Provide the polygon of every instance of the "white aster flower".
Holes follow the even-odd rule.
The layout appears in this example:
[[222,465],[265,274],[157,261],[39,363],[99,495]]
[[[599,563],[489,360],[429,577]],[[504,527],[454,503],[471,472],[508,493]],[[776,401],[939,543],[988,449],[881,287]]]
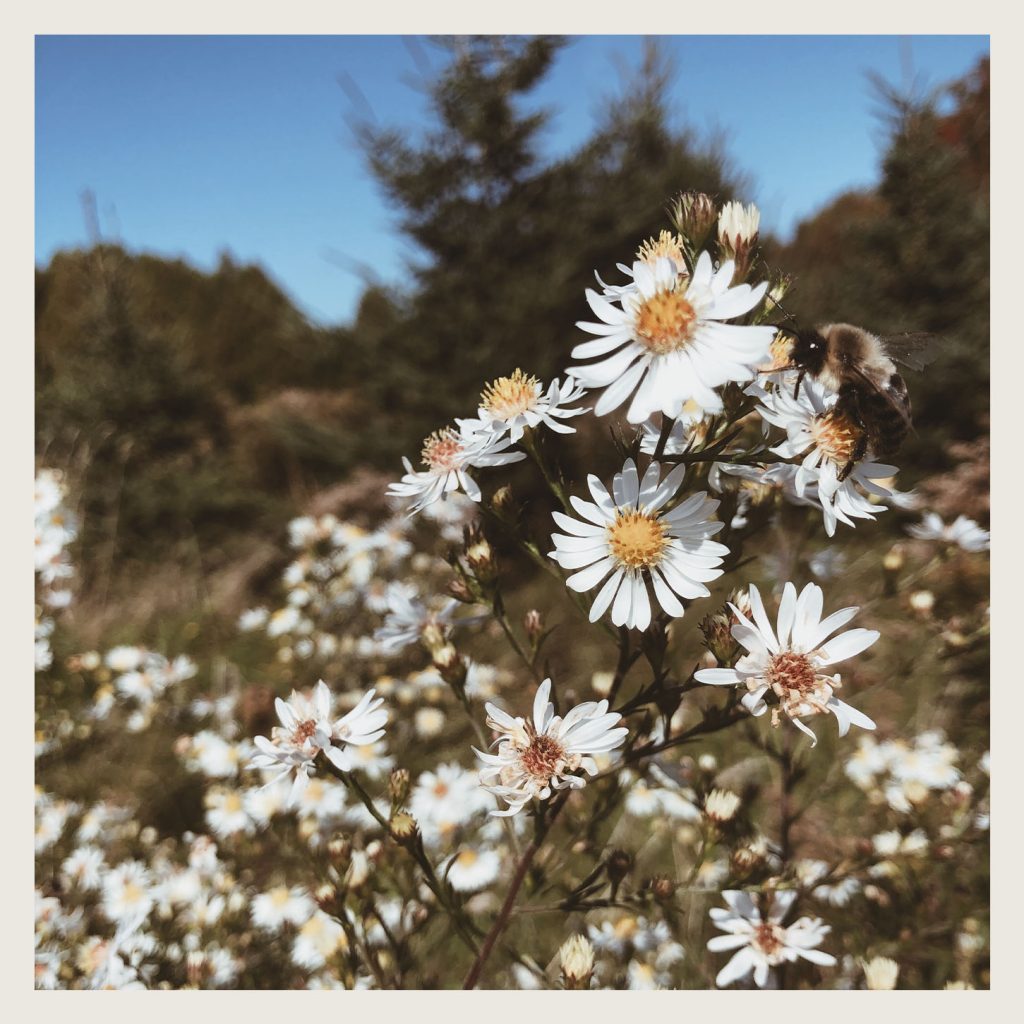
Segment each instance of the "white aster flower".
[[425,844],[432,847],[442,845],[462,826],[466,825],[478,814],[490,808],[492,803],[485,792],[481,790],[477,774],[455,763],[442,763],[433,770],[421,773],[410,795],[409,810],[418,823]]
[[258,895],[252,900],[251,913],[252,921],[257,927],[266,931],[278,932],[286,923],[300,928],[312,917],[317,908],[313,901],[301,887],[289,887],[280,885]]
[[567,578],[566,585],[579,592],[591,590],[609,576],[591,606],[590,621],[595,621],[610,607],[614,625],[646,630],[653,616],[646,583],[649,579],[660,607],[670,616],[681,617],[685,609],[679,598],[691,600],[710,594],[704,583],[721,576],[720,564],[729,549],[709,539],[724,526],[709,519],[720,503],[699,491],[668,511],[661,511],[677,494],[685,473],[685,466],[675,467],[659,485],[660,465],[652,461],[641,480],[631,458],[613,479],[612,496],[595,475],[587,478],[594,504],[574,496],[570,499],[582,521],[554,511],[554,520],[567,533],[551,535],[557,550],[549,555],[565,569],[580,570]]
[[[657,239],[651,237],[643,243],[637,251],[635,259],[653,270],[659,258],[666,258],[670,260],[679,276],[686,276],[688,272],[684,251],[686,244],[683,237],[662,229]],[[607,285],[595,270],[595,277],[601,286],[605,297],[619,299],[624,295],[635,292],[637,287],[633,277],[633,266],[617,262],[616,268],[630,279],[625,285]]]
[[756,205],[752,203],[746,206],[738,201],[729,201],[723,205],[718,218],[718,239],[727,249],[735,251],[749,245],[758,238],[760,213]]
[[[893,493],[879,481],[890,479],[897,471],[897,467],[873,462],[868,451],[854,466],[848,477],[840,482],[839,475],[855,453],[862,431],[847,417],[837,410],[837,397],[812,378],[805,378],[796,399],[790,389],[778,388],[769,393],[761,391],[762,403],[757,409],[762,419],[787,431],[787,440],[770,449],[786,458],[802,457],[794,479],[795,489],[800,498],[810,492],[823,509],[825,530],[830,537],[834,535],[838,521],[855,527],[854,519],[874,519],[877,512],[886,510],[880,499],[889,499]],[[858,490],[858,486],[878,500],[872,502]]]
[[119,923],[140,921],[148,915],[154,903],[152,878],[146,866],[138,860],[125,861],[105,874],[102,885],[102,906],[103,912],[109,920]]
[[[662,454],[670,456],[684,454],[696,439],[700,437],[708,419],[701,408],[694,401],[690,400],[684,403],[680,416],[673,421]],[[645,454],[653,456],[656,452],[663,428],[663,417],[651,416],[641,425],[642,433],[640,451]]]
[[61,870],[63,878],[71,885],[83,891],[95,890],[100,888],[102,872],[105,865],[102,851],[95,846],[85,845],[76,848],[62,863]]
[[278,769],[278,774],[268,785],[290,775],[295,775],[289,802],[295,804],[307,783],[317,755],[322,751],[337,769],[349,772],[353,765],[349,747],[375,743],[383,735],[388,713],[381,708],[383,698],[374,699],[375,691],[371,689],[352,710],[335,722],[331,721],[332,698],[328,686],[320,680],[311,699],[294,691],[287,702],[277,698],[275,705],[281,725],[274,728],[271,740],[258,735],[254,741],[259,751],[250,762],[250,767],[258,769]]
[[239,790],[216,787],[208,790],[204,797],[204,803],[206,807],[206,821],[211,831],[220,837],[225,838],[240,833],[248,834],[253,831],[254,825],[245,808],[244,793]]
[[816,948],[831,929],[817,918],[803,917],[787,927],[780,924],[798,894],[794,891],[775,892],[767,917],[763,917],[759,907],[747,892],[727,889],[721,893],[730,909],[712,908],[709,913],[716,926],[728,934],[712,937],[706,947],[713,952],[738,950],[717,975],[716,984],[723,988],[753,973],[755,983],[762,989],[768,984],[772,968],[802,958],[821,966],[832,966],[837,962],[833,956]]
[[501,856],[494,850],[483,849],[477,850],[465,846],[453,859],[447,873],[447,879],[454,889],[461,892],[474,892],[487,887],[498,877],[501,866]]
[[410,500],[408,515],[413,515],[426,506],[444,498],[448,493],[461,489],[472,501],[479,502],[481,498],[480,488],[469,473],[468,469],[506,465],[524,459],[526,453],[505,451],[512,443],[510,438],[484,431],[462,433],[450,427],[434,432],[425,440],[421,455],[426,471],[415,471],[408,459],[402,458],[406,473],[399,482],[391,483],[387,492],[389,496]]
[[714,389],[731,381],[752,381],[756,366],[765,359],[775,332],[774,327],[729,325],[721,322],[746,314],[760,302],[767,288],[766,282],[754,288],[744,284],[729,288],[735,267],[729,260],[715,273],[710,256],[703,252],[697,261],[692,278],[682,276],[674,259],[659,256],[651,266],[639,260],[633,263],[634,290],[625,291],[614,301],[587,289],[587,301],[601,323],[578,322],[579,328],[600,337],[576,346],[571,353],[576,360],[603,357],[596,362],[568,367],[567,371],[588,388],[606,388],[595,407],[595,415],[604,415],[619,407],[636,391],[626,415],[630,423],[640,423],[657,411],[674,418],[680,416],[686,402],[691,399],[708,412],[719,412],[724,406]]
[[446,635],[459,602],[453,599],[447,600],[438,610],[431,609],[418,599],[415,589],[406,584],[394,582],[388,586],[386,597],[388,613],[383,625],[374,632],[374,640],[385,654],[394,654],[419,641],[426,629],[435,629],[439,635]]
[[499,378],[487,385],[482,394],[477,418],[457,421],[463,433],[489,432],[500,437],[507,432],[512,443],[518,443],[527,428],[534,429],[543,424],[556,433],[573,433],[576,429],[560,421],[583,414],[587,409],[566,407],[580,400],[587,392],[573,377],[567,377],[564,385],[557,376],[545,390],[539,380],[516,369],[512,375]]
[[498,733],[496,755],[473,749],[485,766],[480,770],[481,785],[508,805],[507,810],[492,810],[491,814],[497,816],[514,815],[533,798],[548,799],[554,790],[585,787],[585,779],[575,773],[581,770],[592,776],[597,773],[597,765],[592,755],[611,751],[622,744],[628,732],[624,727],[615,727],[622,715],[608,712],[608,701],[582,703],[571,710],[563,718],[555,715],[554,707],[549,700],[552,680],[546,678],[538,688],[534,701],[532,721],[510,716],[492,703],[486,703],[487,724]]
[[735,605],[729,604],[737,621],[732,628],[732,635],[747,651],[733,668],[701,669],[694,676],[699,682],[718,685],[739,685],[747,688],[741,702],[756,717],[769,708],[763,696],[771,690],[779,704],[773,711],[773,725],[778,725],[781,710],[816,743],[814,733],[799,720],[804,717],[831,712],[837,718],[840,737],[846,735],[852,723],[872,731],[875,727],[873,720],[832,695],[841,685],[840,676],[824,671],[827,667],[859,654],[879,638],[878,631],[863,629],[849,630],[828,640],[831,635],[852,619],[859,609],[855,607],[844,608],[822,620],[823,594],[817,584],[807,584],[798,597],[795,586],[787,581],[779,608],[777,633],[773,630],[756,585],[748,587],[753,623]]
[[941,517],[933,512],[926,512],[921,523],[906,528],[909,534],[918,539],[933,540],[956,545],[968,552],[976,552],[986,550],[990,547],[990,534],[975,522],[962,514],[951,524],[945,524]]
[[313,970],[323,967],[328,960],[348,948],[348,942],[342,925],[324,912],[318,909],[302,926],[293,943],[291,955],[293,960],[298,966]]

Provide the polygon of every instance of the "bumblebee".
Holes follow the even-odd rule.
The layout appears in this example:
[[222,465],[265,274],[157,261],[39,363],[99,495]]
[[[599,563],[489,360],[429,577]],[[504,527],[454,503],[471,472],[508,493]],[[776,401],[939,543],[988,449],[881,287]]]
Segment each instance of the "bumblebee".
[[789,353],[790,366],[784,368],[799,370],[794,395],[798,396],[804,376],[808,375],[838,394],[836,413],[848,417],[861,433],[849,460],[839,472],[839,481],[845,480],[870,448],[875,458],[886,459],[896,456],[912,426],[911,407],[906,382],[896,367],[896,361],[915,370],[923,369],[935,354],[934,336],[922,332],[880,337],[854,325],[837,323],[806,330],[779,329],[794,337]]

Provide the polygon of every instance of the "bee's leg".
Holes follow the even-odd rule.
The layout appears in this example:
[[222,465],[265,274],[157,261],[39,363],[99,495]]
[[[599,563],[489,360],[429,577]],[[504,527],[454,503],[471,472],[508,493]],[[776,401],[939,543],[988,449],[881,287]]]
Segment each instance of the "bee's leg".
[[848,417],[858,429],[859,435],[847,463],[843,466],[838,475],[838,479],[841,483],[847,479],[857,463],[864,458],[868,448],[869,439],[867,426],[861,410],[860,401],[860,393],[855,385],[847,383],[841,386],[836,406],[837,410]]
[[798,400],[800,387],[804,378],[806,371],[801,369],[797,378],[793,394],[794,400]]
[[858,462],[863,459],[867,451],[868,445],[868,438],[866,433],[862,432],[859,437],[847,463],[842,468],[839,472],[837,477],[840,483],[845,481],[849,476]]

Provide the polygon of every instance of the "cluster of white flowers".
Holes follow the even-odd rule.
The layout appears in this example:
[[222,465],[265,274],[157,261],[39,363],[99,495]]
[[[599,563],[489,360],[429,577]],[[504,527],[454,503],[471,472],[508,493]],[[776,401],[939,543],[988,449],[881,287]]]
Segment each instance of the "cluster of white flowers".
[[54,620],[50,612],[66,607],[71,601],[71,591],[66,587],[74,572],[68,549],[77,536],[75,519],[65,505],[66,489],[62,474],[56,470],[43,468],[36,472],[34,497],[35,541],[34,549],[36,592],[35,635],[35,667],[37,672],[47,670],[53,662],[50,640],[54,627]]
[[887,802],[892,809],[905,814],[924,804],[932,793],[953,789],[961,781],[961,772],[957,766],[960,751],[946,740],[941,730],[932,730],[916,735],[911,743],[901,739],[878,741],[872,736],[861,737],[857,747],[845,763],[845,773],[862,790]]
[[945,524],[937,513],[927,512],[924,516],[921,523],[908,527],[908,533],[918,539],[938,541],[950,545],[955,545],[968,552],[976,552],[988,550],[990,543],[990,534],[974,521],[963,515],[958,516],[952,524]]

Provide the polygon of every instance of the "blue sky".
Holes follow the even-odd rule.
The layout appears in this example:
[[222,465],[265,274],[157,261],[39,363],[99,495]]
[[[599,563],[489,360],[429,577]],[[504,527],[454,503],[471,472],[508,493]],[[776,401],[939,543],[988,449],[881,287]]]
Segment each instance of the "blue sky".
[[[85,188],[95,192],[102,232],[131,248],[186,258],[200,267],[211,268],[225,249],[237,260],[259,262],[311,317],[325,323],[350,319],[363,286],[356,265],[370,266],[379,279],[400,283],[411,250],[395,229],[395,216],[368,175],[345,119],[353,102],[339,84],[341,74],[356,84],[376,119],[414,131],[425,122],[426,103],[411,82],[421,76],[420,63],[437,68],[441,55],[427,40],[398,37],[47,37],[36,38],[36,261],[45,265],[57,249],[84,244],[87,238],[80,197]],[[797,222],[845,190],[877,180],[881,137],[867,71],[903,84],[912,75],[933,86],[965,73],[988,48],[988,37],[665,36],[664,40],[679,65],[672,92],[677,118],[704,133],[724,131],[734,166],[749,177],[765,228],[787,237]],[[636,66],[643,42],[639,37],[575,37],[537,93],[537,102],[556,111],[543,143],[552,157],[570,151],[590,134],[603,104],[622,85],[622,69]]]

